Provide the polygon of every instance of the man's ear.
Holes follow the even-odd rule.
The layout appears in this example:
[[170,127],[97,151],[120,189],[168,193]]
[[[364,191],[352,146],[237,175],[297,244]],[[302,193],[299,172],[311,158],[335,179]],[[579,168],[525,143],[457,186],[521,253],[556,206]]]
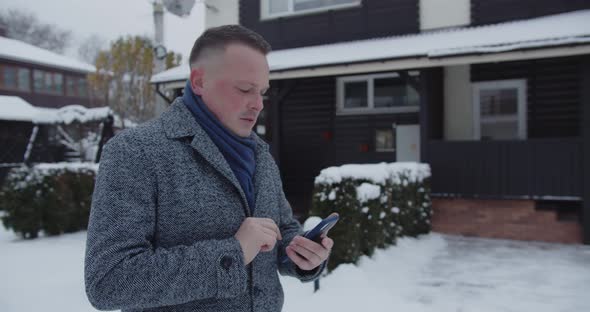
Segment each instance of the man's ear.
[[191,88],[195,94],[200,95],[202,95],[203,91],[203,87],[204,79],[203,80],[204,73],[204,69],[201,67],[197,68],[193,68],[191,69],[190,78],[190,82]]

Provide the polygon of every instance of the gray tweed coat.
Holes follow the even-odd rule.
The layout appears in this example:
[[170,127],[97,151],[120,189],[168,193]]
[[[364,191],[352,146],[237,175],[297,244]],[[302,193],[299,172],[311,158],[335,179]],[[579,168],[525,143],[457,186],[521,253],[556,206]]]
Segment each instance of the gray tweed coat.
[[[85,280],[87,296],[94,307],[102,310],[145,311],[280,311],[283,304],[283,292],[276,270],[309,282],[318,277],[325,264],[312,272],[305,272],[288,265],[279,265],[278,259],[292,238],[301,232],[301,225],[293,218],[291,209],[284,195],[278,169],[268,150],[268,145],[257,136],[255,184],[256,209],[252,216],[240,185],[218,148],[195,120],[179,97],[159,118],[137,128],[124,131],[110,140],[105,146],[94,191],[88,231],[85,262]],[[247,216],[272,218],[280,228],[283,238],[272,251],[258,254],[251,264],[245,267],[241,248],[234,235]]]

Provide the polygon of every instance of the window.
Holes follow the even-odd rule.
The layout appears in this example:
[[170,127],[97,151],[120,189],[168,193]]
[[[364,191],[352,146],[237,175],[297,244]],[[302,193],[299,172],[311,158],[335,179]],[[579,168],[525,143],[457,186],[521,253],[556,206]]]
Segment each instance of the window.
[[294,15],[298,15],[324,11],[329,10],[347,8],[361,5],[361,0],[261,0],[261,15],[263,19]]
[[38,93],[54,94],[59,95],[63,94],[63,75],[59,73],[50,72],[41,70],[33,70],[33,79],[34,91]]
[[391,152],[395,151],[395,143],[394,132],[393,127],[388,129],[377,129],[375,135],[375,146],[377,152]]
[[7,90],[25,91],[30,91],[30,73],[29,69],[13,66],[4,65],[0,65],[0,88]]
[[80,77],[76,77],[66,76],[66,94],[67,96],[76,97],[87,97],[88,93],[87,88],[87,82],[85,78]]
[[499,81],[478,82],[473,84],[474,120],[474,136],[476,140],[507,140],[526,139],[527,135],[526,112],[526,80],[503,80]]
[[[418,72],[410,72],[405,79],[400,77],[397,73],[369,75],[365,76],[360,76],[340,77],[337,82],[338,112],[340,114],[392,113],[405,112],[415,112],[419,111],[420,96],[418,92],[415,88],[418,82],[419,76]],[[410,83],[411,80],[417,83]]]

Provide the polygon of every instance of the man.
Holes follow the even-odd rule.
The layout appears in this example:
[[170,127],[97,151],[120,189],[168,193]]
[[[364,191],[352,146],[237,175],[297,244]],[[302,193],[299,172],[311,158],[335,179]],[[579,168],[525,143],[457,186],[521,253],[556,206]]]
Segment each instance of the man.
[[[86,292],[91,303],[98,309],[121,309],[125,311],[281,311],[284,296],[276,270],[308,282],[316,279],[323,269],[333,243],[327,236],[319,244],[301,237],[301,226],[295,219],[283,192],[278,169],[268,150],[268,145],[251,131],[263,106],[263,96],[269,86],[269,68],[265,57],[271,48],[261,36],[241,26],[230,25],[210,29],[197,39],[190,55],[190,78],[183,93],[162,116],[137,128],[125,131],[110,140],[104,149],[94,193],[89,225],[85,264]],[[291,262],[279,261],[286,253]]]

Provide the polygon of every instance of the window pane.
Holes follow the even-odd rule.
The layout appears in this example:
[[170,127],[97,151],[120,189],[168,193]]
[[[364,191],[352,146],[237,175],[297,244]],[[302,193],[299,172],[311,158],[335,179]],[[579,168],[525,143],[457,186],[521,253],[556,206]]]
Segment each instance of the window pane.
[[290,11],[289,10],[288,0],[268,0],[267,2],[269,6],[269,12],[270,14],[283,13]]
[[25,68],[19,68],[18,71],[18,89],[22,91],[30,91],[30,70]]
[[494,122],[481,122],[481,140],[513,140],[518,139],[518,121],[498,121]]
[[82,97],[86,97],[87,95],[87,82],[85,78],[79,78],[78,81],[78,96]]
[[39,70],[34,70],[33,75],[34,73],[34,91],[37,92],[44,92],[44,72]]
[[66,95],[71,96],[76,96],[77,94],[75,87],[76,87],[76,78],[70,77],[66,77]]
[[394,150],[394,144],[393,129],[379,129],[381,130],[376,130],[376,150],[379,151],[390,151]]
[[361,81],[359,82],[346,82],[344,85],[344,108],[355,108],[368,107],[367,102],[368,102],[367,95],[367,81]]
[[15,67],[8,66],[4,66],[2,71],[3,77],[2,76],[3,81],[2,86],[7,89],[15,89],[17,88],[16,69]]
[[51,74],[47,72],[44,72],[44,86],[43,90],[44,92],[51,93],[51,92],[53,88],[53,81]]
[[481,116],[505,116],[516,115],[518,106],[517,99],[517,88],[509,88],[511,89],[480,90]]
[[325,8],[338,5],[354,3],[358,1],[358,0],[294,0],[294,11],[310,10],[312,9]]
[[390,78],[380,78],[374,80],[374,107],[379,108],[390,107],[419,106],[419,95],[412,87],[403,80],[396,77]]
[[54,85],[53,90],[54,93],[63,94],[63,75],[58,73],[54,73],[53,76]]

